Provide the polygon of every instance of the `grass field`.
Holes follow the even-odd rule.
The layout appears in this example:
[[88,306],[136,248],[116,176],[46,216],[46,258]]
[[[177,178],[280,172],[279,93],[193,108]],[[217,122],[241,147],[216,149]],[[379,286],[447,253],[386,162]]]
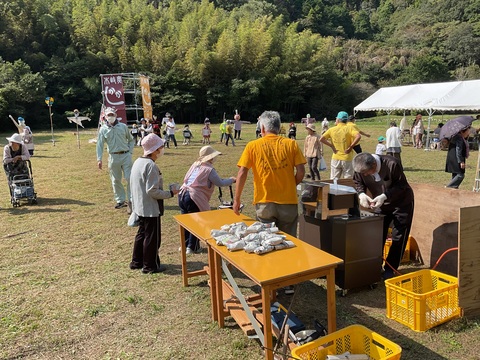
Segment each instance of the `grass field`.
[[[127,227],[126,209],[115,210],[111,187],[107,172],[96,167],[95,145],[87,141],[95,136],[95,130],[80,131],[80,149],[73,129],[55,131],[55,147],[51,141],[51,132],[35,133],[36,150],[32,161],[38,204],[11,208],[6,179],[0,189],[0,251],[3,255],[0,260],[0,359],[263,359],[259,342],[247,338],[231,319],[226,321],[226,328],[220,329],[211,320],[207,277],[192,278],[190,287],[182,288],[178,228],[171,216],[180,213],[175,199],[166,201],[166,212],[162,220],[161,260],[169,269],[163,274],[146,275],[128,268],[136,229]],[[417,333],[385,317],[385,286],[380,284],[374,289],[351,290],[346,297],[337,296],[337,325],[339,329],[352,324],[362,324],[402,346],[402,359],[480,359],[477,343],[480,336],[480,319],[457,319],[423,333]],[[418,150],[406,145],[401,156],[410,183],[430,183],[442,188],[451,176],[444,172],[446,152]],[[162,171],[165,183],[180,182],[191,164],[197,157],[201,144],[200,125],[190,125],[195,137],[191,145],[183,146],[180,139],[178,149],[169,148],[157,162]],[[293,309],[310,329],[314,318],[324,323],[326,318],[325,289],[323,280],[319,279],[299,285]],[[224,153],[214,165],[222,177],[236,175],[236,163],[247,141],[254,138],[255,127],[246,124],[236,148],[218,143],[218,125],[213,126],[213,146]],[[364,151],[374,151],[377,137],[385,133],[388,121],[384,120],[358,123],[362,130],[373,135],[362,140]],[[478,152],[473,150],[467,164],[467,174],[461,189],[472,190]],[[246,215],[254,216],[251,200],[253,191],[250,177],[243,198]],[[207,257],[204,253],[188,257],[190,266],[200,268],[206,263]],[[253,285],[238,274],[242,288],[249,292]],[[305,133],[299,125],[297,138],[302,149]],[[291,298],[280,294],[279,300],[287,307]],[[216,191],[210,205],[218,206]],[[332,151],[325,149],[328,165]],[[136,148],[134,158],[141,156],[140,148]],[[416,264],[411,264],[408,270],[421,267]],[[2,133],[3,140],[12,133]]]

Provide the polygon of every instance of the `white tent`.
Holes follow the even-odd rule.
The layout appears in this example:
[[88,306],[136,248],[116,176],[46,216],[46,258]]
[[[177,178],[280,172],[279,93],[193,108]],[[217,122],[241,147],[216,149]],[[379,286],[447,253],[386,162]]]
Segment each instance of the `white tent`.
[[[439,111],[443,112],[448,111],[462,110],[471,111],[480,110],[480,80],[472,80],[468,81],[462,81],[441,83],[421,84],[382,88],[380,89],[354,108],[354,112],[365,111],[386,111],[389,115],[392,111],[399,110],[420,110],[425,111],[429,114],[428,125],[428,131],[430,128],[431,117],[434,112]],[[428,147],[429,132],[427,132],[427,145]]]
[[359,111],[385,111],[388,113],[395,110],[419,110],[434,111],[473,110],[480,110],[480,80],[472,80],[468,81],[463,81],[440,83],[420,84],[392,87],[386,87],[380,89],[354,108],[355,113]]

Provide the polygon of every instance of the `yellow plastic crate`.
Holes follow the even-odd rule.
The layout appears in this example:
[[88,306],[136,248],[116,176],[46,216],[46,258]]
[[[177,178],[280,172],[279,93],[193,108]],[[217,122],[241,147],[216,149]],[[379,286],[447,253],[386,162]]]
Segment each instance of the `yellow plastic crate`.
[[325,360],[328,355],[337,355],[348,351],[352,354],[365,354],[369,356],[371,360],[395,360],[400,359],[402,349],[400,346],[363,326],[359,325],[351,325],[341,330],[337,331],[311,342],[295,348],[292,351],[292,356],[299,359],[306,360]]
[[[410,262],[410,240],[411,236],[409,236],[402,259],[401,258],[401,263],[406,263]],[[392,240],[391,239],[387,239],[385,243],[385,244],[383,252],[383,259],[386,259],[388,255],[390,248],[392,244]]]
[[449,320],[460,316],[460,309],[458,305],[458,282],[457,278],[432,270],[421,270],[416,272],[392,278],[385,281],[387,317],[407,326],[416,331],[425,331]]

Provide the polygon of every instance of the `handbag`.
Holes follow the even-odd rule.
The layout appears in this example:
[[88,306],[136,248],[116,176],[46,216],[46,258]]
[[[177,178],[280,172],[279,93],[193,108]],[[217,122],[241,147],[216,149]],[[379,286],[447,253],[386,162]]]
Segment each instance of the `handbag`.
[[138,215],[134,212],[132,212],[129,217],[127,223],[127,225],[131,227],[135,227],[139,226],[139,219]]
[[323,171],[327,170],[327,166],[323,156],[320,158],[319,171]]

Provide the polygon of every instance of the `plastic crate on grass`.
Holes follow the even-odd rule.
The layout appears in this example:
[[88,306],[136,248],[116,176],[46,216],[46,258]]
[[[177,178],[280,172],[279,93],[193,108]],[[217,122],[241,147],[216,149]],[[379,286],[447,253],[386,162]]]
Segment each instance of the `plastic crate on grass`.
[[306,360],[325,360],[328,355],[339,355],[348,351],[352,354],[367,354],[371,360],[396,360],[400,359],[402,349],[400,346],[361,325],[352,325],[332,333],[307,344],[297,347],[292,350],[292,356],[299,359]]
[[407,326],[416,331],[425,331],[449,320],[459,316],[461,310],[458,305],[458,282],[457,278],[432,270],[420,270],[412,273],[392,278],[385,281],[386,293],[386,301],[387,317]]

